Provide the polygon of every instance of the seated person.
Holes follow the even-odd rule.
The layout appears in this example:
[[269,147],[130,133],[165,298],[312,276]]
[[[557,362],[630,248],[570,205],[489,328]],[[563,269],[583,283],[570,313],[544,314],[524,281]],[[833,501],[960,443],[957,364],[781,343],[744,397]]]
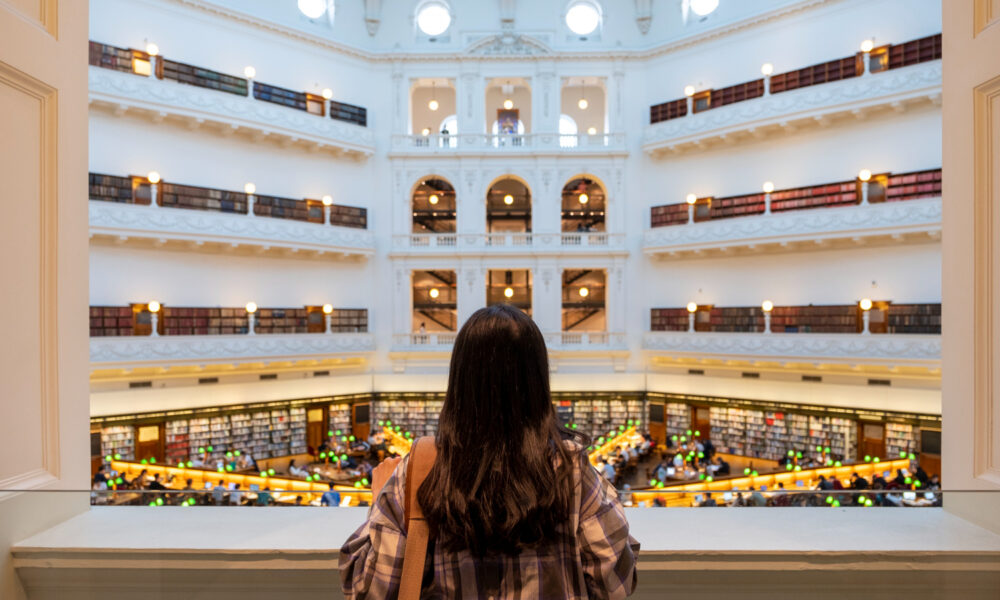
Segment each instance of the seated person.
[[727,476],[731,474],[731,468],[728,462],[727,462],[719,455],[716,459],[716,467],[717,465],[716,474],[718,476]]
[[321,506],[339,506],[341,499],[340,493],[335,490],[335,483],[329,483],[329,489],[322,496],[320,502]]
[[238,506],[242,504],[242,499],[244,492],[240,488],[240,484],[236,482],[234,489],[230,493],[229,503],[232,505]]
[[105,472],[105,465],[101,465],[98,469],[96,474],[94,475],[93,482],[95,484],[103,483],[107,483],[108,478]]
[[712,498],[712,494],[709,492],[705,494],[705,499],[700,506],[705,507],[717,507],[718,505],[716,501]]
[[269,487],[265,487],[263,491],[259,492],[256,499],[256,505],[261,506],[267,506],[274,503]]
[[214,503],[219,506],[223,505],[226,491],[224,480],[220,479],[217,484],[213,489],[213,494]]
[[294,458],[289,462],[288,473],[293,476],[302,478],[306,478],[309,474],[306,468],[300,468],[296,466]]

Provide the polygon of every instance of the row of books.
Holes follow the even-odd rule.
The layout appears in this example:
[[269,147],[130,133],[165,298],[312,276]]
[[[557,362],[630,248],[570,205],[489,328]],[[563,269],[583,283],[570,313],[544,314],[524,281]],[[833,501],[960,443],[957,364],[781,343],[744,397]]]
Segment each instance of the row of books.
[[181,83],[215,90],[242,96],[248,96],[249,83],[247,79],[229,75],[219,72],[166,59],[161,57],[157,63],[156,76],[161,79],[169,79]]
[[[862,322],[862,313],[856,305],[837,305],[811,306],[775,306],[771,314],[771,327],[773,332],[854,333],[859,332]],[[884,313],[881,307],[872,309],[871,323],[887,323],[887,333],[940,333],[941,319],[941,304],[895,304],[887,303],[887,308]],[[764,314],[760,307],[718,307],[700,306],[696,314],[697,331],[745,332],[764,331]],[[652,308],[650,315],[650,331],[687,331],[689,324],[689,315],[686,308]]]

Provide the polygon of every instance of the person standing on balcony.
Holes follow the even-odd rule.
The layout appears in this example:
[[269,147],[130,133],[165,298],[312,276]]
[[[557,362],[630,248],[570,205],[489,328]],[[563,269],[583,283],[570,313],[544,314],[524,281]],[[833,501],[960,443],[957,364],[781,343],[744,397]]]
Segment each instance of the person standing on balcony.
[[[428,526],[430,540],[422,578],[421,597],[506,598],[624,598],[636,589],[638,544],[632,537],[615,489],[588,462],[585,437],[559,427],[550,394],[546,348],[541,332],[526,314],[507,304],[497,304],[474,312],[458,334],[452,354],[448,387],[436,438],[436,457],[415,497]],[[342,545],[339,562],[344,594],[348,598],[396,598],[400,590],[407,534],[404,512],[408,490],[408,465],[412,452],[406,458],[385,461],[373,472],[373,505],[367,521]]]

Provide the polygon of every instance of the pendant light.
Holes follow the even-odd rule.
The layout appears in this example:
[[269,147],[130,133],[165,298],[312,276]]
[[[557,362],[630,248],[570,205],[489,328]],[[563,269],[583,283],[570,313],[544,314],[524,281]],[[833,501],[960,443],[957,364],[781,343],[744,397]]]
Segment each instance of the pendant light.
[[588,108],[589,104],[585,97],[585,86],[583,82],[581,82],[581,97],[578,102],[578,106],[581,110],[585,110]]
[[435,82],[432,81],[432,98],[428,104],[428,108],[432,111],[437,111],[439,107],[439,103],[436,99],[435,88]]

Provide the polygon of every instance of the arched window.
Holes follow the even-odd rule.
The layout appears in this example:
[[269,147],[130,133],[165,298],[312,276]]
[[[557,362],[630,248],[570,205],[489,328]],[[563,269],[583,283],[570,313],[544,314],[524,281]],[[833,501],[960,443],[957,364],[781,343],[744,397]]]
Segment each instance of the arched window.
[[453,114],[445,118],[442,122],[439,129],[441,135],[440,142],[441,147],[448,147],[453,148],[457,147],[457,136],[458,131],[457,116]]
[[568,115],[562,114],[559,119],[558,130],[560,137],[560,147],[569,148],[577,146],[578,141],[577,137],[578,131],[578,127],[574,119]]

